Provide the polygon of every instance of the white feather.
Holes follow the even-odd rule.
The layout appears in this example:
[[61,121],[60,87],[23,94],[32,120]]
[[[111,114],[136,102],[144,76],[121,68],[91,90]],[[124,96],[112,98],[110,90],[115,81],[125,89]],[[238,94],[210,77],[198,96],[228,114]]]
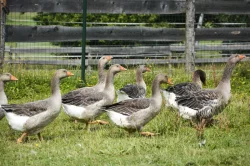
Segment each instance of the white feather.
[[112,122],[121,127],[125,127],[129,125],[129,123],[127,119],[127,116],[113,111],[107,111],[107,114]]
[[62,104],[64,112],[71,117],[75,118],[80,119],[83,112],[87,110],[83,107],[76,106],[74,105]]
[[22,116],[14,114],[15,113],[9,112],[11,113],[5,113],[7,119],[9,124],[10,125],[12,129],[20,131],[24,131],[24,125],[26,122],[30,117],[26,116],[23,116],[22,114]]
[[185,119],[192,119],[192,117],[195,117],[197,112],[197,111],[188,107],[180,106],[179,105],[179,110],[180,116],[184,118]]
[[117,102],[124,101],[122,100],[132,99],[124,92],[119,90],[115,92],[117,92]]
[[170,107],[169,106],[174,108],[178,108],[177,102],[175,101],[176,99],[176,95],[173,93],[167,92],[169,91],[164,90],[163,92],[163,96],[165,97],[166,104],[165,105],[166,107]]

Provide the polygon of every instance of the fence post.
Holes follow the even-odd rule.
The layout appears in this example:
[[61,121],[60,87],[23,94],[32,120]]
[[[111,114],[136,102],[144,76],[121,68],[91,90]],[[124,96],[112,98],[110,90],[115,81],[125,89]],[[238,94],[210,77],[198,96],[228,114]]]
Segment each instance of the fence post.
[[1,23],[0,28],[0,68],[2,68],[4,63],[4,59],[5,43],[5,37],[6,33],[5,31],[6,19],[6,15],[9,11],[6,5],[6,0],[1,0],[0,3],[0,25]]
[[85,54],[86,50],[86,23],[87,7],[87,0],[83,0],[83,11],[82,15],[83,13],[82,19],[83,17],[82,32],[82,50],[81,65],[81,78],[84,84],[84,86],[86,85],[85,72],[85,56],[86,52]]
[[186,59],[185,68],[187,73],[193,72],[195,69],[195,49],[194,51],[195,45],[195,34],[194,30],[195,16],[195,0],[186,0],[186,34],[185,49]]

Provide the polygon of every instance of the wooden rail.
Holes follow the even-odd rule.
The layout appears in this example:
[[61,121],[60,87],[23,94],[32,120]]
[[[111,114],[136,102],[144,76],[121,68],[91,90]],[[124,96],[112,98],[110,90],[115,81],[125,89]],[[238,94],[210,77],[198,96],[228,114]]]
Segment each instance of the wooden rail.
[[[185,37],[185,29],[169,28],[161,28],[139,27],[87,27],[87,40],[119,40],[142,41],[183,41]],[[82,29],[81,27],[50,26],[7,26],[7,35],[6,42],[49,42],[72,41],[81,41]],[[250,28],[203,28],[199,29],[196,29],[196,40],[222,40],[226,41],[230,40],[237,41],[249,41],[250,32]]]
[[[185,5],[186,0],[132,0],[128,1],[124,0],[87,0],[88,8],[88,13],[102,13],[119,14],[123,13],[130,14],[173,14],[184,13],[186,12]],[[24,0],[9,0],[7,2],[11,12],[37,12],[60,13],[82,13],[82,1],[80,0]],[[197,0],[195,4],[196,13],[213,14],[250,14],[250,5],[249,0]]]

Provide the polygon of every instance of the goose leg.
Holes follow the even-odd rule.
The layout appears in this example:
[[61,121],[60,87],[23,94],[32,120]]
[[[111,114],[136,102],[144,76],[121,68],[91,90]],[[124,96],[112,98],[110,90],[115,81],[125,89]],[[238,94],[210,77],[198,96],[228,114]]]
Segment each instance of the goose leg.
[[40,132],[37,134],[40,141],[43,141],[43,138]]
[[23,138],[27,136],[28,135],[25,131],[21,136],[21,138],[20,136],[17,140],[18,145],[20,143],[22,143]]
[[89,124],[98,124],[105,125],[110,123],[102,120],[97,120],[89,122]]
[[145,132],[140,132],[141,135],[149,137],[147,136],[155,136],[159,134],[159,133]]
[[200,142],[200,144],[199,142],[200,146],[206,145],[205,144],[206,140],[204,138],[204,131],[206,124],[206,119],[201,119],[203,120],[199,123],[197,131],[198,131],[198,138]]
[[86,122],[86,131],[89,132],[90,132],[90,127],[89,122]]

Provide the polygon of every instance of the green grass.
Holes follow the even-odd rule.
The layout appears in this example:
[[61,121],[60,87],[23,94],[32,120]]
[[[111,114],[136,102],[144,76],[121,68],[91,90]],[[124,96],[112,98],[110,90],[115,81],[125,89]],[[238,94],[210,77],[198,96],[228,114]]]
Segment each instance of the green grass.
[[[188,121],[182,120],[177,125],[176,114],[172,109],[162,107],[160,114],[145,126],[144,131],[149,131],[159,133],[159,135],[151,138],[143,137],[136,133],[131,135],[111,123],[103,126],[93,125],[91,132],[87,133],[84,129],[84,124],[76,124],[62,112],[56,120],[42,131],[44,141],[40,142],[36,136],[31,136],[27,142],[22,144],[16,144],[16,140],[21,133],[9,129],[6,118],[0,121],[0,165],[40,165],[38,166],[49,165],[142,165],[205,165],[249,165],[250,159],[250,128],[249,93],[249,74],[244,71],[249,69],[249,64],[239,64],[236,68],[232,77],[232,90],[233,94],[231,102],[225,110],[215,118],[219,120],[219,123],[205,129],[205,135],[207,142],[206,146],[199,148],[196,133]],[[21,65],[14,66],[5,66],[4,72],[10,72],[20,79],[16,82],[11,82],[6,85],[6,91],[10,103],[22,103],[45,98],[50,95],[50,89],[49,85],[50,79],[55,70],[51,67],[47,66],[46,70],[39,66],[33,67]],[[69,70],[76,74],[76,77],[67,78],[61,81],[61,91],[63,94],[82,85],[80,78],[80,69]],[[204,88],[210,88],[214,87],[214,82],[219,81],[223,65],[214,67],[208,66],[199,67],[207,72],[208,85]],[[131,70],[119,73],[115,79],[115,85],[116,89],[124,85],[135,81],[134,70]],[[143,75],[148,86],[147,95],[151,96],[151,83],[155,75],[161,72],[168,73],[167,67],[151,65],[152,72]],[[190,75],[183,74],[183,67],[180,66],[173,69],[173,73],[170,75],[175,83],[190,81]],[[94,85],[96,82],[96,70],[91,73],[87,73],[87,85]],[[105,114],[98,118],[110,121]]]

